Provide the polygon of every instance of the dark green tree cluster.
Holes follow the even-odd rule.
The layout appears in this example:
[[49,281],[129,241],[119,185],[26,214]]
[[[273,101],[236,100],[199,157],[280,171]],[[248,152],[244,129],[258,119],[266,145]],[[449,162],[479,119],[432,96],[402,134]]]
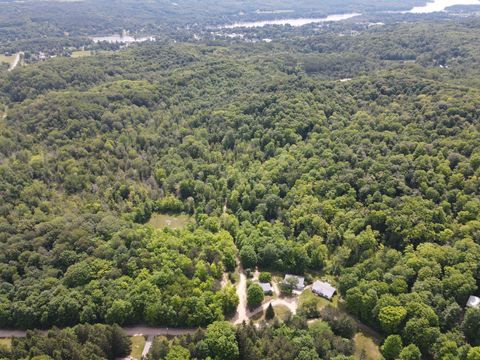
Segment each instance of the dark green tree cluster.
[[[297,359],[308,360],[331,359],[351,359],[354,349],[352,337],[342,337],[333,330],[327,322],[318,321],[307,326],[305,319],[296,317],[284,324],[275,323],[271,326],[259,328],[254,325],[243,324],[235,329],[230,324],[223,322],[218,322],[211,325],[205,331],[201,330],[194,334],[169,341],[165,338],[157,338],[153,344],[151,353],[149,355],[149,360],[172,359],[215,359],[222,360],[271,359],[286,360]],[[182,353],[182,357],[172,357]]]
[[103,359],[112,360],[128,356],[131,351],[131,340],[123,331],[120,327],[116,325],[111,326],[98,324],[96,325],[78,325],[72,328],[50,330],[47,335],[43,335],[35,331],[28,331],[26,338],[17,338],[13,339],[11,349],[5,356],[6,359],[38,359],[47,360],[56,359],[63,360],[76,359],[80,360]]

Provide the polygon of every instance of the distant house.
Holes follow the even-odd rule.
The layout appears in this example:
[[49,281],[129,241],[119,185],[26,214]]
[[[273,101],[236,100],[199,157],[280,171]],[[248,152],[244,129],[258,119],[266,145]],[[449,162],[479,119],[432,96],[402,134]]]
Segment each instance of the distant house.
[[273,295],[273,288],[271,284],[269,283],[264,283],[260,282],[259,284],[263,291],[265,295]]
[[305,287],[304,281],[305,281],[304,277],[288,274],[286,274],[285,277],[284,282],[290,284],[292,284],[294,290],[303,291]]
[[335,288],[328,283],[327,282],[319,281],[318,280],[313,283],[312,288],[312,292],[329,300],[331,300],[334,295],[336,291],[336,288]]
[[467,307],[476,308],[480,308],[480,298],[475,296],[470,296],[467,302]]

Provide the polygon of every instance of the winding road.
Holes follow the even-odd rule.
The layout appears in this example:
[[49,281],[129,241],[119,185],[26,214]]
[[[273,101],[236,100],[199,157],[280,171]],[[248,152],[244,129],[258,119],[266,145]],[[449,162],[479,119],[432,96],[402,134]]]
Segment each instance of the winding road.
[[[236,291],[239,299],[236,315],[229,321],[233,324],[240,324],[247,321],[252,317],[266,310],[270,304],[277,306],[281,305],[285,306],[290,310],[292,314],[296,314],[298,306],[298,297],[283,299],[275,299],[264,303],[255,310],[249,311],[247,304],[247,277],[241,265],[239,259],[237,259],[237,266],[236,270],[239,276],[239,280],[236,287]],[[141,325],[136,326],[122,328],[128,336],[146,336],[147,340],[143,352],[142,357],[146,356],[150,350],[155,336],[178,336],[191,334],[198,330],[195,328],[180,328],[158,327],[152,327]],[[0,338],[25,337],[27,331],[19,330],[0,329]],[[221,282],[223,288],[228,282],[228,276],[224,275]],[[273,285],[275,293],[279,293],[278,285],[275,282]],[[46,335],[49,330],[41,330],[40,333]]]

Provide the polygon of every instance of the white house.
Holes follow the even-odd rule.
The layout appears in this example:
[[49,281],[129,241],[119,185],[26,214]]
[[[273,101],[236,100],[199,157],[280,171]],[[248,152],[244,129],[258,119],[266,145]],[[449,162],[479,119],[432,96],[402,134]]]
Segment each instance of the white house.
[[336,288],[335,288],[328,283],[327,282],[319,281],[318,280],[313,283],[312,288],[312,292],[329,300],[331,300],[334,295],[336,291]]
[[473,296],[470,296],[467,302],[467,307],[476,308],[480,308],[480,298],[472,295]]

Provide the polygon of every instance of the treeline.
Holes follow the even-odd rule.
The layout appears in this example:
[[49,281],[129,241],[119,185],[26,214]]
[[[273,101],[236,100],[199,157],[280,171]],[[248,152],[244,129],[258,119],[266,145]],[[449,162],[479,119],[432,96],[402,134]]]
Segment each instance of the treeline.
[[59,360],[76,359],[80,360],[103,359],[112,360],[129,356],[131,351],[131,340],[123,331],[119,326],[109,326],[97,324],[98,325],[78,325],[72,328],[61,329],[52,329],[45,335],[35,331],[29,331],[25,338],[14,338],[9,349],[0,348],[0,357],[3,359],[25,359],[48,360],[54,359]]
[[309,325],[304,318],[295,317],[284,323],[276,322],[271,326],[264,326],[258,327],[252,324],[244,324],[235,328],[227,322],[218,322],[211,325],[205,330],[199,330],[195,334],[176,338],[171,341],[163,337],[157,337],[154,342],[148,358],[152,360],[169,359],[219,359],[226,360],[249,359],[255,360],[266,359],[288,360],[293,359],[305,360],[326,359],[353,359],[354,347],[352,338],[344,337],[333,331],[331,325],[324,321],[317,321]]

